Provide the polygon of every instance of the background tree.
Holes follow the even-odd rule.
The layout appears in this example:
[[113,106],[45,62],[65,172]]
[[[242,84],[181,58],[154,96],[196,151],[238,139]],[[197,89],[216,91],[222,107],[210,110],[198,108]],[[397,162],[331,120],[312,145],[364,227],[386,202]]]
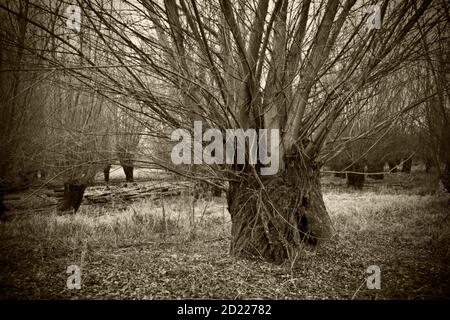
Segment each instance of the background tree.
[[36,171],[40,169],[45,131],[43,124],[46,116],[44,109],[47,96],[44,86],[42,82],[51,75],[51,71],[41,72],[26,72],[27,68],[40,63],[26,48],[37,49],[45,48],[47,41],[39,37],[43,34],[41,30],[29,24],[27,19],[31,17],[37,19],[36,10],[29,5],[29,1],[22,0],[10,4],[16,11],[17,15],[8,15],[5,11],[0,12],[1,37],[0,46],[0,98],[0,117],[2,121],[0,128],[0,189],[20,189],[28,186],[36,176]]
[[[450,192],[450,105],[449,70],[449,39],[448,26],[440,24],[437,28],[437,32],[432,35],[427,34],[422,28],[422,40],[426,59],[425,72],[424,91],[428,92],[436,90],[437,94],[425,104],[426,127],[434,161],[442,182],[447,191]],[[441,162],[445,166],[441,172]],[[431,47],[428,43],[432,43]]]
[[142,125],[138,120],[134,119],[125,113],[121,112],[119,108],[116,120],[116,128],[117,132],[116,137],[116,150],[119,161],[123,168],[126,177],[126,181],[131,182],[133,181],[133,174],[134,162],[136,154],[138,150],[139,142],[141,137]]

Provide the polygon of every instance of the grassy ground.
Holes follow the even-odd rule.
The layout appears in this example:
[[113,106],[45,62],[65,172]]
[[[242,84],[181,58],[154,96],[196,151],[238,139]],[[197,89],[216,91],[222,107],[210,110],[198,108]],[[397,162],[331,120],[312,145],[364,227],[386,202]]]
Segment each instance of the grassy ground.
[[[58,216],[52,207],[41,210],[27,210],[22,207],[9,214],[7,221],[0,222],[0,298],[43,299],[63,298],[70,299],[151,299],[184,298],[249,299],[259,298],[280,299],[388,299],[429,299],[450,297],[450,212],[447,195],[433,186],[429,176],[418,173],[410,175],[402,174],[391,175],[382,182],[370,180],[362,192],[345,189],[345,180],[327,176],[323,178],[324,199],[336,232],[332,240],[320,247],[300,249],[296,260],[277,266],[262,262],[237,259],[229,255],[230,218],[223,198],[217,198],[212,201],[198,201],[192,211],[191,199],[186,196],[167,198],[163,201],[142,200],[126,206],[109,207],[82,205],[77,215]],[[78,290],[67,290],[67,267],[74,263],[82,268],[82,288]],[[367,268],[371,265],[378,265],[381,270],[381,290],[366,288]]]

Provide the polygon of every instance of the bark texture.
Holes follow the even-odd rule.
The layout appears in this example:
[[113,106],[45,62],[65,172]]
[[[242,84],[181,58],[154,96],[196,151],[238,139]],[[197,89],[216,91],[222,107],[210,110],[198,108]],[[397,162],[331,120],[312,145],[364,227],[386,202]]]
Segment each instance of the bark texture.
[[237,182],[231,182],[227,195],[228,205],[232,221],[232,233],[231,254],[238,256],[261,258],[271,262],[280,263],[287,259],[293,258],[296,252],[305,242],[314,245],[331,237],[331,221],[324,205],[319,178],[319,169],[313,165],[306,166],[298,161],[289,162],[288,169],[279,175],[258,178],[250,173]]

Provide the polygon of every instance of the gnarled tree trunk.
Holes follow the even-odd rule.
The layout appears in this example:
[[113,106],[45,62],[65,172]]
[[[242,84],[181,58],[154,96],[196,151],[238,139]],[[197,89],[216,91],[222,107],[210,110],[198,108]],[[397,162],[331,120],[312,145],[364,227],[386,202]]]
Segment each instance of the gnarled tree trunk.
[[299,161],[293,161],[288,166],[287,170],[275,176],[269,176],[257,177],[250,172],[241,178],[240,182],[231,182],[227,195],[228,205],[232,221],[232,233],[231,254],[239,256],[262,258],[271,262],[280,263],[287,259],[291,259],[302,243],[316,244],[323,240],[329,239],[331,235],[331,221],[324,205],[319,177],[319,169],[313,165],[306,168],[301,166]]

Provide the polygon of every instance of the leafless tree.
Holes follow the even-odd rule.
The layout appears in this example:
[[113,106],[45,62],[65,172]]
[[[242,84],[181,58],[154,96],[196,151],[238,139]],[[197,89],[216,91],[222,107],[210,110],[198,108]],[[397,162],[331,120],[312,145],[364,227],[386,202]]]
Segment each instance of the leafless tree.
[[[77,46],[71,44],[59,34],[30,19],[30,23],[40,26],[79,60],[78,64],[46,57],[46,62],[69,73],[75,78],[118,107],[146,117],[146,133],[158,136],[163,132],[183,128],[192,132],[194,121],[201,121],[204,128],[216,128],[223,131],[228,128],[281,130],[279,153],[280,171],[274,176],[261,175],[262,163],[241,165],[200,165],[195,170],[159,163],[168,169],[226,189],[229,209],[232,219],[232,239],[231,252],[236,255],[252,255],[276,262],[294,258],[298,248],[304,242],[315,243],[331,238],[332,226],[322,198],[319,176],[321,166],[335,151],[330,144],[343,146],[353,140],[341,136],[345,130],[334,130],[344,113],[358,115],[371,107],[364,104],[364,93],[369,92],[378,84],[422,57],[429,44],[422,44],[423,34],[434,34],[437,25],[447,17],[446,1],[421,0],[414,3],[384,0],[380,3],[381,29],[368,29],[368,5],[356,0],[301,1],[290,0],[142,1],[95,1],[79,0],[83,21],[79,36],[85,47],[94,48],[100,55],[95,59]],[[408,100],[383,121],[374,125],[357,138],[385,129],[395,118],[437,94],[431,90],[430,95]],[[138,108],[130,108],[115,97],[124,97],[134,100]],[[48,12],[48,5],[43,1],[35,1],[32,6]],[[10,14],[19,14],[4,2],[0,7]],[[155,130],[155,121],[164,128]]]

